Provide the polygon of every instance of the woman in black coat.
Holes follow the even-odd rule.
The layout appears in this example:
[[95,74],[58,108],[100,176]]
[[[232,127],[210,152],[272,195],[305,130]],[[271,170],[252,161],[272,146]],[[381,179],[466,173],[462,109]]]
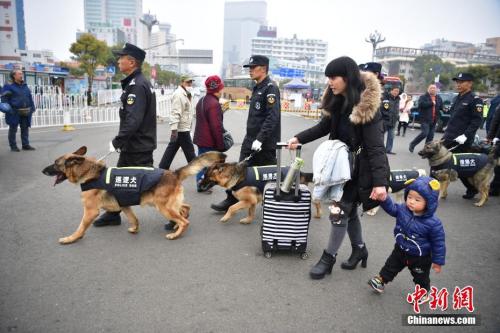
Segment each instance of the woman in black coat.
[[360,73],[357,65],[350,57],[340,57],[330,62],[325,69],[325,74],[329,80],[329,88],[325,91],[322,107],[325,111],[325,115],[317,125],[298,134],[288,141],[289,149],[295,149],[298,143],[305,144],[327,135],[332,140],[337,139],[346,143],[355,159],[355,165],[351,179],[345,184],[343,196],[339,205],[342,210],[340,217],[336,214],[331,214],[332,227],[329,242],[319,262],[311,269],[310,274],[313,279],[320,279],[330,273],[336,260],[336,254],[347,232],[351,241],[352,253],[348,260],[340,266],[345,269],[355,269],[358,263],[362,260],[362,266],[366,267],[368,252],[362,238],[362,231],[357,209],[358,205],[362,204],[364,211],[371,209],[378,205],[378,201],[384,200],[387,194],[386,190],[389,180],[389,167],[383,140],[383,123],[381,114],[379,110],[381,94],[381,88],[379,82],[374,74],[367,72]]

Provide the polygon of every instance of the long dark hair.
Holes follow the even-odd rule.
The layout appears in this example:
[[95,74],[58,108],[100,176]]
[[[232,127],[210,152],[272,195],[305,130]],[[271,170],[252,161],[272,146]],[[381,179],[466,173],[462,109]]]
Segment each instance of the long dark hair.
[[359,103],[361,94],[365,87],[361,77],[359,68],[355,61],[349,57],[344,56],[333,60],[325,67],[325,76],[330,77],[341,76],[346,83],[346,89],[345,96],[340,94],[338,95],[334,95],[331,89],[327,86],[322,99],[322,108],[330,112],[339,109],[344,113],[350,113],[353,107]]

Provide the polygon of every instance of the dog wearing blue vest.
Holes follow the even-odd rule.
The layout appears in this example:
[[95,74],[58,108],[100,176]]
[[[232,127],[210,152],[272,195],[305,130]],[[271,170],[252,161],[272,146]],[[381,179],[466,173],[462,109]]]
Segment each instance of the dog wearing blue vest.
[[[425,170],[421,169],[402,169],[400,170],[391,170],[390,173],[389,185],[388,192],[393,195],[396,203],[402,203],[404,198],[404,190],[406,181],[411,179],[415,179],[419,177],[427,175]],[[378,212],[380,206],[378,206],[366,212],[368,215],[373,216]]]
[[[231,219],[239,210],[248,209],[248,216],[239,221],[243,224],[250,224],[255,218],[256,205],[262,202],[262,195],[265,185],[269,182],[276,182],[277,170],[277,165],[257,166],[249,167],[244,161],[237,163],[215,163],[205,171],[204,176],[199,185],[200,189],[207,190],[215,185],[218,185],[226,189],[230,189],[238,202],[229,207],[225,215],[218,221],[224,223]],[[313,174],[300,172],[300,183],[305,184],[312,182]],[[316,208],[316,216],[321,217],[321,205],[319,201],[313,203]],[[281,179],[284,179],[290,167],[281,167]]]
[[423,158],[428,159],[431,170],[431,176],[437,179],[441,184],[440,194],[439,199],[447,199],[447,190],[451,181],[455,181],[460,177],[466,177],[468,181],[480,195],[480,200],[473,204],[478,207],[482,207],[488,199],[489,193],[489,185],[494,174],[494,167],[500,164],[499,158],[495,157],[493,148],[489,154],[475,153],[464,153],[454,154],[443,145],[441,141],[432,141],[427,143],[424,147],[418,154]]
[[72,235],[58,239],[61,244],[70,244],[82,238],[88,228],[99,214],[100,209],[113,212],[122,210],[127,216],[129,223],[128,232],[136,234],[139,230],[138,220],[131,207],[133,205],[146,205],[153,206],[167,219],[176,223],[175,231],[166,235],[166,239],[176,239],[186,231],[189,225],[188,219],[190,207],[184,200],[182,181],[215,163],[225,160],[226,154],[215,151],[205,153],[197,157],[187,165],[174,171],[152,168],[137,167],[125,168],[106,168],[105,163],[94,158],[85,156],[87,149],[84,145],[73,153],[66,154],[56,159],[54,163],[44,168],[42,172],[46,175],[55,177],[54,186],[66,180],[81,186],[82,191],[81,195],[84,212],[79,227]]

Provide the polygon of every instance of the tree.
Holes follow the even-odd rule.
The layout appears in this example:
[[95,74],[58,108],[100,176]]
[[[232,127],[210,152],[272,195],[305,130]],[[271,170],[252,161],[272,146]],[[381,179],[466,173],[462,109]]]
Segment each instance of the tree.
[[485,84],[488,77],[491,69],[487,66],[483,66],[477,65],[479,66],[469,66],[466,71],[466,72],[471,73],[474,77],[473,86],[473,90],[477,92],[487,92],[489,87]]
[[435,77],[439,75],[439,81],[442,85],[441,89],[446,90],[450,89],[451,79],[455,74],[456,70],[456,66],[448,62],[443,62],[441,58],[435,55],[424,55],[415,58],[413,65],[413,77],[415,82],[413,82],[416,86],[418,90],[423,91],[427,90],[427,86],[435,81]]
[[92,87],[96,69],[100,65],[105,65],[108,58],[109,52],[108,48],[105,42],[97,40],[92,34],[82,34],[80,38],[74,43],[73,42],[70,48],[70,52],[74,54],[72,58],[80,63],[80,68],[83,73],[87,74],[88,81],[87,100],[87,104],[90,105],[91,101]]

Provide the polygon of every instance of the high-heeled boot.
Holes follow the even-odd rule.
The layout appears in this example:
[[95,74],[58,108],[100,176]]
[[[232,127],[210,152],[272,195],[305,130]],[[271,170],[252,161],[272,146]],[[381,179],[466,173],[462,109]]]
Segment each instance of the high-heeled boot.
[[365,268],[367,267],[367,263],[368,253],[367,248],[365,244],[364,243],[362,248],[361,248],[357,245],[352,245],[352,251],[351,255],[347,261],[343,262],[342,261],[341,267],[342,269],[346,269],[351,270],[355,269],[358,263],[361,261],[361,265],[364,269]]
[[331,274],[332,268],[336,261],[336,255],[334,256],[324,251],[320,259],[316,265],[314,265],[310,271],[310,277],[313,279],[322,279],[327,274]]

